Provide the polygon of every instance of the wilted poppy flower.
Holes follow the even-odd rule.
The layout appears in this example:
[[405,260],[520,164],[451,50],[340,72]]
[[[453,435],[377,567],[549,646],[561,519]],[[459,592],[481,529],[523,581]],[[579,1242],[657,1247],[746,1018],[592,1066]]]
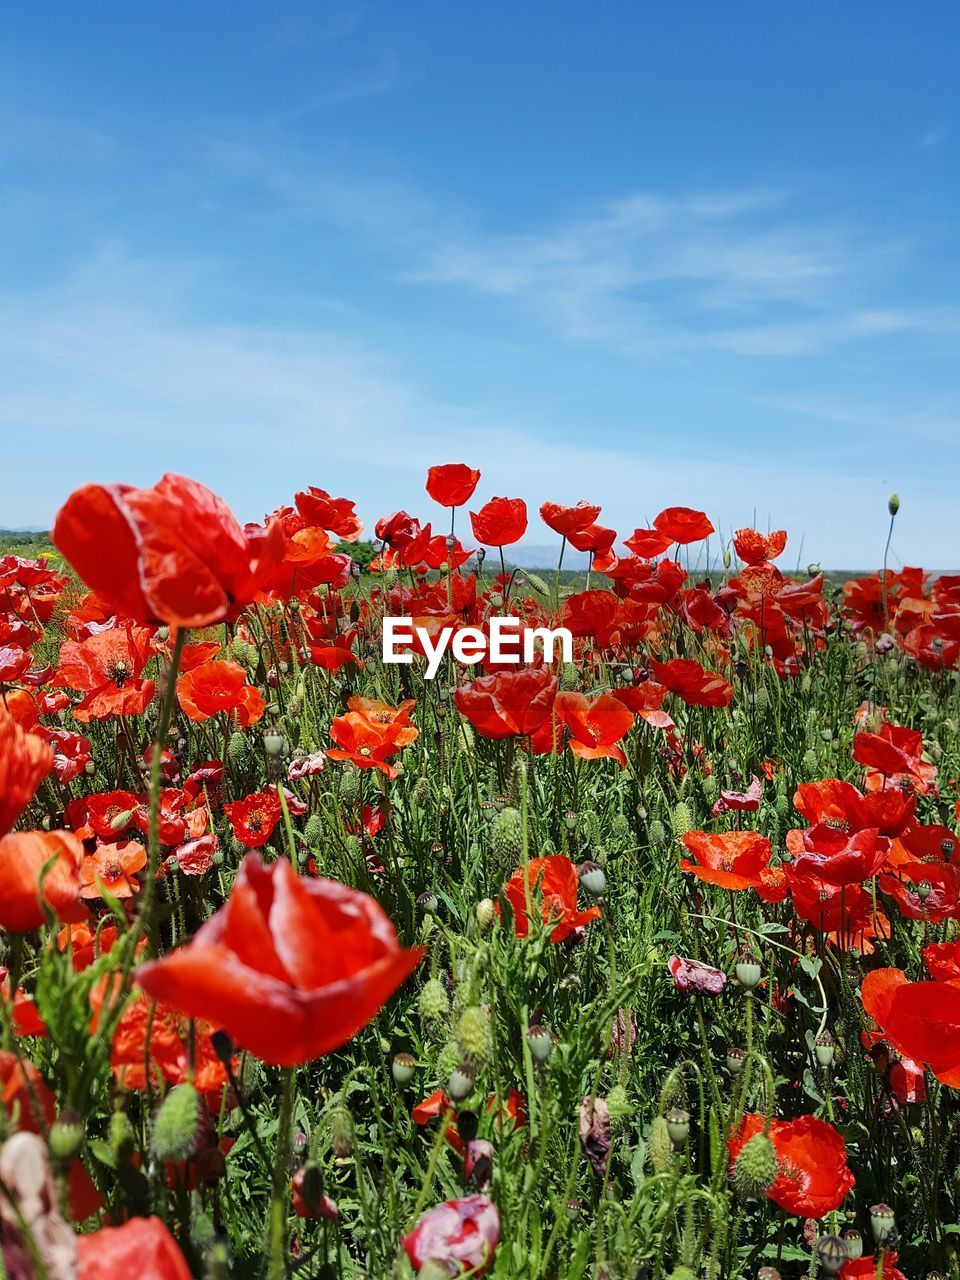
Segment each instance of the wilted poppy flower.
[[611,1150],[612,1129],[608,1105],[603,1098],[588,1095],[583,1098],[579,1119],[579,1136],[590,1164],[599,1178],[604,1177]]
[[[62,922],[80,922],[88,915],[79,898],[80,869],[83,859],[83,847],[74,835],[66,831],[32,831],[9,834],[0,839],[0,927],[19,933],[39,927],[47,921],[41,901],[40,880],[43,875],[42,900]],[[45,871],[47,865],[52,859],[52,865]]]
[[499,1214],[493,1202],[486,1195],[476,1195],[444,1202],[424,1214],[411,1232],[401,1239],[410,1261],[418,1272],[428,1262],[432,1261],[452,1268],[450,1276],[465,1274],[480,1275],[488,1270],[500,1238]]
[[720,795],[711,808],[711,816],[716,817],[728,811],[754,812],[758,810],[762,794],[762,784],[758,775],[753,775],[749,788],[744,793],[732,790],[721,790]]
[[276,1065],[299,1065],[340,1047],[370,1021],[423,957],[423,948],[401,949],[389,919],[373,899],[334,881],[298,876],[285,858],[266,866],[256,854],[244,858],[226,904],[180,949],[137,970],[137,981],[152,998],[223,1027],[237,1045]]
[[248,848],[256,848],[265,844],[271,837],[282,812],[279,796],[275,791],[252,794],[224,805],[224,811],[231,824],[234,837]]
[[141,715],[153,697],[155,686],[153,679],[141,679],[142,672],[153,654],[152,635],[149,629],[127,625],[99,632],[82,641],[66,641],[61,647],[56,679],[57,685],[83,692],[87,695],[73,710],[74,717],[82,723],[105,719],[113,715]]
[[291,1195],[294,1212],[299,1218],[336,1220],[339,1215],[337,1205],[323,1190],[322,1177],[318,1166],[303,1166],[295,1172],[291,1180]]
[[714,527],[704,512],[684,507],[671,507],[660,512],[653,522],[653,528],[674,543],[684,545],[702,540],[714,532]]
[[600,506],[591,504],[581,499],[575,506],[566,506],[553,502],[544,502],[540,508],[540,517],[548,527],[565,538],[571,534],[582,531],[594,524],[601,510]]
[[722,676],[706,670],[696,660],[675,658],[665,663],[651,660],[650,667],[656,679],[671,692],[677,695],[690,705],[699,706],[726,707],[733,698],[733,687]]
[[557,719],[566,726],[571,736],[570,749],[578,757],[586,759],[610,758],[616,760],[622,768],[626,766],[626,758],[622,749],[616,745],[633,726],[634,717],[624,705],[610,694],[601,694],[592,699],[576,692],[559,692],[556,696],[554,707]]
[[449,508],[454,508],[464,505],[472,496],[480,477],[480,471],[473,469],[462,463],[450,463],[430,467],[427,476],[426,489],[430,497],[440,505]]
[[263,696],[255,686],[247,684],[246,673],[239,663],[229,660],[215,660],[203,663],[181,676],[177,682],[177,697],[182,709],[189,719],[201,723],[220,713],[225,713],[245,727],[255,724],[261,719],[265,708]]
[[129,1280],[130,1275],[138,1275],[155,1280],[191,1280],[191,1271],[177,1243],[159,1218],[134,1217],[119,1227],[104,1227],[77,1238],[79,1265],[77,1280]]
[[683,843],[696,861],[681,860],[680,868],[701,880],[731,891],[753,889],[768,901],[776,901],[785,896],[785,890],[780,888],[769,867],[772,851],[769,839],[753,831],[734,831],[722,833],[712,833],[696,830],[683,835]]
[[714,997],[720,995],[726,986],[727,975],[721,970],[690,958],[674,955],[668,961],[667,968],[677,990],[681,992],[699,994]]
[[279,525],[240,527],[227,505],[203,485],[182,476],[167,474],[151,489],[120,484],[83,486],[71,495],[56,517],[51,540],[87,585],[112,603],[119,613],[137,622],[199,627],[234,619],[253,599],[283,555],[283,533]]
[[733,541],[734,549],[740,560],[747,565],[756,565],[776,559],[784,550],[787,540],[787,531],[780,530],[764,535],[751,528],[744,528],[736,531]]
[[389,759],[418,738],[419,730],[410,724],[409,717],[415,704],[415,700],[405,700],[398,709],[373,699],[355,696],[349,699],[347,713],[334,719],[330,727],[331,738],[338,744],[337,748],[328,748],[326,754],[330,760],[350,761],[361,769],[376,769],[392,780],[396,775],[396,768],[388,763]]
[[53,772],[60,784],[67,785],[83,771],[92,758],[92,745],[89,739],[78,733],[64,730],[41,727],[37,730],[37,735],[50,746],[54,752],[53,765]]
[[[803,1218],[820,1218],[838,1209],[855,1184],[855,1178],[847,1166],[845,1140],[830,1124],[808,1114],[789,1121],[773,1118],[767,1131],[778,1159],[778,1173],[765,1195],[790,1215]],[[748,1141],[766,1128],[767,1120],[762,1114],[746,1114],[738,1131],[728,1139],[731,1167]]]
[[99,898],[103,889],[117,900],[131,898],[141,887],[135,875],[147,865],[147,855],[143,845],[135,841],[124,841],[116,844],[100,845],[93,855],[85,857],[80,869],[80,895],[84,898]]
[[529,934],[528,897],[535,909],[539,900],[542,921],[551,926],[551,940],[555,943],[562,942],[577,929],[600,917],[600,909],[595,905],[581,912],[577,904],[579,882],[576,867],[569,858],[561,855],[533,858],[513,874],[504,887],[503,893],[512,907],[515,936],[523,939]]
[[487,502],[478,513],[471,512],[470,516],[475,539],[484,545],[501,547],[515,543],[524,535],[527,527],[527,514],[525,501],[515,498],[496,497]]
[[534,734],[550,717],[557,689],[557,680],[547,668],[528,668],[515,671],[502,671],[478,678],[460,687],[455,694],[456,707],[483,737],[496,739]]

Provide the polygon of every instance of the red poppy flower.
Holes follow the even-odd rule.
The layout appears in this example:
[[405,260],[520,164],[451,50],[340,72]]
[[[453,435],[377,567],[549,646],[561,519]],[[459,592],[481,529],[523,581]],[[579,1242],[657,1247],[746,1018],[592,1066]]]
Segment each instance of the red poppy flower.
[[596,556],[602,554],[608,553],[616,539],[616,531],[596,524],[591,524],[584,528],[573,530],[566,537],[573,548],[582,552],[589,552]]
[[101,898],[101,887],[114,898],[121,899],[131,898],[141,887],[135,875],[147,865],[147,855],[143,845],[135,841],[125,841],[115,844],[100,845],[93,855],[85,857],[80,869],[81,898]]
[[764,535],[751,528],[744,528],[736,531],[733,541],[734,549],[739,559],[745,564],[751,566],[775,560],[783,551],[787,541],[787,531],[780,530]]
[[373,699],[356,696],[349,699],[347,713],[334,719],[330,727],[331,738],[338,744],[338,748],[327,748],[328,759],[344,761],[349,760],[361,769],[376,769],[392,780],[396,775],[396,768],[388,763],[389,759],[418,738],[419,730],[409,722],[409,716],[415,704],[414,700],[403,701],[398,709]]
[[427,1262],[438,1263],[449,1270],[451,1277],[468,1273],[472,1276],[482,1275],[489,1269],[500,1237],[499,1213],[493,1202],[486,1195],[476,1195],[444,1202],[424,1214],[410,1233],[402,1237],[402,1243],[410,1261],[418,1273]]
[[355,511],[355,503],[345,498],[335,498],[321,488],[312,487],[295,495],[295,501],[298,512],[308,526],[318,527],[336,535],[341,541],[351,543],[359,539],[363,531],[363,525]]
[[885,790],[891,781],[904,785],[920,794],[936,794],[937,767],[922,759],[924,749],[921,733],[903,726],[895,726],[888,723],[881,726],[877,733],[861,732],[854,736],[853,758],[868,769],[866,783],[868,791]]
[[614,690],[612,695],[632,712],[656,728],[671,729],[675,726],[673,719],[661,709],[668,692],[664,686],[653,680],[645,680],[639,684]]
[[77,1280],[129,1280],[130,1276],[138,1274],[151,1280],[191,1280],[191,1271],[177,1243],[159,1218],[134,1217],[119,1227],[104,1227],[77,1238],[78,1261],[79,1265]]
[[704,512],[684,507],[672,507],[664,510],[653,520],[653,528],[673,543],[684,545],[702,540],[714,532],[714,527]]
[[955,941],[951,942],[928,944],[923,950],[924,963],[931,976],[936,980],[960,983],[960,942]]
[[[88,915],[79,898],[79,871],[83,858],[83,847],[74,835],[66,831],[9,833],[0,840],[0,927],[19,933],[38,928],[47,921],[41,901],[40,879],[43,874],[42,899],[62,922],[78,922]],[[45,872],[46,864],[52,860],[52,866]]]
[[664,552],[671,544],[674,539],[657,529],[636,528],[630,538],[624,540],[624,545],[637,556],[643,559],[650,559]]
[[472,496],[480,477],[480,471],[473,469],[462,463],[450,463],[430,467],[427,476],[426,489],[430,497],[440,505],[449,508],[454,508],[464,505]]
[[[820,1218],[839,1208],[856,1183],[847,1165],[845,1140],[829,1123],[808,1115],[789,1121],[772,1119],[767,1132],[778,1158],[778,1174],[765,1195],[790,1215],[803,1218]],[[764,1130],[767,1122],[763,1115],[746,1114],[737,1133],[729,1138],[728,1147],[732,1169],[738,1155],[749,1140]]]
[[85,771],[87,764],[92,760],[92,745],[89,739],[78,733],[44,727],[40,727],[37,734],[54,750],[53,772],[60,784],[67,785],[75,778]]
[[337,1206],[333,1200],[322,1191],[322,1182],[315,1183],[315,1189],[308,1184],[308,1170],[305,1165],[296,1171],[291,1180],[291,1198],[295,1215],[301,1218],[335,1220],[340,1215]]
[[544,502],[540,508],[540,515],[545,524],[555,532],[566,538],[572,533],[580,532],[594,524],[601,510],[600,506],[591,504],[581,499],[575,506],[567,506],[553,502]]
[[616,745],[633,726],[634,717],[624,705],[610,694],[601,694],[591,699],[577,692],[559,692],[556,696],[554,708],[557,719],[567,727],[571,735],[570,749],[576,756],[586,759],[610,758],[616,760],[622,768],[626,766],[626,758],[622,749]]
[[947,864],[941,865],[917,862],[900,864],[895,872],[881,875],[878,882],[881,890],[895,901],[900,913],[908,919],[935,922],[960,916],[960,868]]
[[478,678],[460,687],[454,695],[457,708],[482,736],[493,739],[534,734],[550,718],[557,689],[557,680],[547,668],[528,668],[516,671],[502,671]]
[[597,589],[574,593],[563,602],[560,615],[560,623],[569,629],[573,637],[596,637],[601,644],[607,644],[620,610],[620,602],[613,592]]
[[[872,1255],[864,1255],[857,1259],[846,1261],[839,1273],[840,1280],[875,1280],[878,1275],[878,1266],[876,1257]],[[884,1252],[879,1273],[880,1280],[908,1280],[896,1265],[898,1255],[894,1252]]]
[[600,917],[601,913],[598,907],[594,906],[582,911],[578,909],[577,900],[579,882],[576,867],[570,859],[560,854],[531,859],[526,865],[526,882],[524,867],[519,868],[506,883],[503,892],[512,907],[515,933],[518,938],[525,938],[530,930],[527,909],[528,891],[531,904],[540,903],[543,923],[551,925],[551,940],[555,943],[562,942],[577,929]]
[[525,533],[527,526],[527,512],[525,502],[520,498],[513,499],[501,497],[495,497],[485,504],[478,513],[470,512],[474,538],[484,545],[500,547],[516,543]]
[[651,660],[650,667],[656,679],[671,692],[676,694],[691,706],[726,707],[732,699],[734,691],[732,685],[721,676],[705,669],[696,660],[675,658],[663,663]]
[[857,884],[841,886],[830,884],[813,876],[794,875],[790,867],[784,869],[785,880],[789,887],[794,910],[798,918],[806,922],[819,932],[848,949],[871,950],[869,939],[873,937],[875,928],[883,935],[889,931],[889,922],[881,911],[875,911],[873,897]]
[[32,659],[29,651],[10,646],[0,646],[0,684],[9,684],[20,679],[31,665]]
[[124,616],[138,622],[200,627],[235,619],[252,600],[284,553],[280,525],[240,527],[227,505],[203,485],[182,476],[167,473],[154,488],[89,484],[75,491],[58,513],[52,535],[53,542],[87,585],[109,601]]
[[793,869],[797,876],[812,876],[828,884],[842,886],[856,884],[872,878],[886,862],[889,851],[889,841],[879,836],[876,828],[863,829],[850,835],[824,824],[819,825],[804,832],[803,852],[796,858]]
[[249,848],[256,848],[265,844],[271,837],[282,812],[279,795],[274,791],[253,794],[224,805],[224,811],[231,824],[235,838]]
[[775,877],[769,874],[769,864],[772,853],[770,840],[754,831],[733,831],[722,833],[709,833],[702,831],[692,831],[683,836],[683,844],[696,861],[680,860],[681,869],[695,876],[700,880],[730,890],[753,889],[769,901],[781,900],[785,893],[777,885]]
[[899,969],[880,969],[867,974],[861,986],[861,998],[866,1012],[876,1023],[885,1040],[905,1058],[926,1064],[941,1081],[953,1087],[960,1087],[960,987],[951,982],[925,981],[911,983]]
[[850,783],[835,779],[824,779],[798,785],[793,797],[793,805],[813,827],[822,824],[850,833],[875,826],[883,836],[898,836],[912,819],[916,806],[916,798],[895,788],[864,795]]
[[244,727],[255,724],[261,719],[265,709],[264,698],[257,688],[248,684],[244,668],[232,660],[216,660],[203,663],[178,678],[177,685],[177,698],[182,710],[190,720],[201,723],[220,713],[225,713]]
[[152,635],[149,629],[127,625],[99,632],[82,641],[67,641],[61,646],[56,682],[58,686],[71,688],[87,695],[73,710],[74,717],[82,723],[105,719],[113,715],[141,715],[153,697],[155,685],[152,679],[141,679],[142,672],[153,654]]
[[53,753],[48,745],[35,735],[24,731],[8,712],[0,697],[0,836],[10,830],[35,793],[41,781],[49,773],[53,763]]
[[181,949],[137,970],[137,982],[155,999],[224,1027],[235,1043],[274,1065],[298,1065],[337,1049],[372,1019],[383,1004],[420,962],[424,948],[401,949],[389,919],[371,897],[330,880],[300,877],[284,858],[267,866],[252,853],[243,860],[227,902]]

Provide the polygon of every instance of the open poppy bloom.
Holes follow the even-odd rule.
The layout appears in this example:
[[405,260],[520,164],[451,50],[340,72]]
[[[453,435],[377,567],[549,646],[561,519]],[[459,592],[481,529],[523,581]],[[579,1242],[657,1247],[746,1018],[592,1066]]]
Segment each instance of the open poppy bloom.
[[480,1275],[489,1270],[500,1236],[499,1214],[493,1202],[486,1195],[476,1195],[457,1200],[447,1201],[426,1212],[411,1232],[401,1239],[409,1259],[417,1272],[429,1261],[448,1267],[451,1277],[463,1274]]
[[256,848],[265,844],[271,837],[282,812],[279,796],[275,791],[252,794],[224,805],[224,811],[231,824],[235,838],[249,848]]
[[650,559],[660,554],[670,546],[673,540],[670,536],[658,529],[637,528],[630,537],[624,540],[624,545],[635,555],[643,559]]
[[811,875],[829,884],[842,886],[860,883],[873,877],[886,862],[890,847],[889,841],[880,836],[876,828],[862,829],[851,835],[824,824],[819,824],[803,833],[803,848],[795,860],[793,870],[797,876]]
[[328,748],[326,754],[329,759],[351,762],[361,769],[377,769],[390,779],[396,777],[396,768],[388,763],[389,759],[418,738],[419,730],[409,722],[409,716],[415,704],[414,700],[405,700],[398,709],[373,699],[355,696],[349,699],[347,713],[334,719],[330,727],[330,737],[338,744],[336,748]]
[[704,539],[714,532],[714,527],[704,512],[684,507],[672,507],[664,510],[653,520],[653,528],[669,540],[671,544],[685,545]]
[[76,1280],[129,1280],[130,1275],[138,1275],[155,1280],[191,1280],[191,1271],[178,1245],[162,1221],[156,1217],[134,1217],[119,1227],[104,1227],[77,1238],[79,1268]]
[[[790,1215],[803,1218],[820,1218],[839,1208],[856,1182],[847,1165],[845,1140],[830,1124],[809,1114],[788,1121],[775,1118],[770,1121],[768,1134],[778,1158],[778,1173],[765,1195]],[[746,1143],[757,1134],[763,1132],[767,1123],[764,1116],[750,1113],[744,1116],[738,1132],[728,1139],[731,1168]]]
[[241,527],[226,504],[202,484],[182,476],[167,474],[151,489],[119,484],[88,484],[73,492],[57,515],[51,539],[82,580],[124,616],[138,622],[198,627],[235,619],[253,599],[283,555],[283,534],[279,525]]
[[910,982],[901,969],[885,968],[868,972],[861,985],[861,999],[866,1013],[876,1024],[883,1038],[906,1059],[926,1064],[942,1083],[960,1089],[960,986],[950,981],[932,981]]
[[733,541],[734,549],[739,559],[746,565],[751,566],[773,561],[784,551],[787,541],[787,534],[785,530],[780,530],[767,534],[762,534],[751,528],[744,528],[736,531]]
[[770,840],[754,831],[733,831],[721,833],[712,833],[696,830],[683,835],[683,843],[695,861],[681,859],[680,865],[682,870],[695,876],[700,880],[733,891],[753,889],[768,901],[781,900],[785,893],[768,867],[772,853]]
[[339,1048],[374,1017],[383,1004],[419,964],[424,948],[401,949],[389,918],[372,898],[332,880],[299,877],[285,859],[266,866],[257,854],[249,854],[242,863],[227,902],[182,948],[137,969],[137,982],[153,999],[224,1028],[236,1044],[274,1065],[299,1065]]
[[355,511],[355,502],[344,498],[334,498],[325,490],[311,486],[310,488],[295,495],[296,508],[307,526],[317,527],[335,535],[342,541],[349,543],[357,541],[363,532],[363,525]]
[[854,737],[853,755],[855,760],[867,769],[866,786],[868,791],[885,790],[892,782],[921,794],[936,794],[937,767],[923,759],[924,746],[920,732],[908,728],[887,723],[881,726],[877,733],[860,732]]
[[554,707],[557,719],[566,726],[571,736],[570,749],[578,758],[589,759],[612,758],[623,768],[627,766],[623,749],[616,745],[633,726],[634,718],[631,712],[618,700],[609,694],[601,694],[592,699],[576,692],[559,692],[556,696]]
[[0,836],[10,830],[35,793],[42,780],[50,771],[53,764],[53,751],[39,736],[25,731],[9,713],[2,698],[0,698]]
[[577,929],[601,917],[600,909],[595,905],[582,912],[577,904],[579,882],[576,867],[570,859],[561,854],[532,859],[513,874],[504,887],[503,893],[511,905],[516,938],[524,938],[529,934],[528,895],[533,908],[540,902],[540,914],[544,924],[551,925],[551,940],[555,943],[562,942]]
[[105,719],[113,715],[141,715],[154,696],[155,684],[152,679],[141,679],[142,672],[154,653],[150,629],[128,625],[101,631],[82,641],[66,641],[61,647],[56,679],[57,685],[85,693],[86,697],[73,710],[74,717],[82,723]]
[[699,662],[692,659],[673,658],[664,663],[651,659],[650,667],[657,681],[690,705],[699,706],[726,707],[733,698],[734,689],[722,676],[704,669]]
[[439,505],[449,508],[454,508],[464,505],[472,496],[480,477],[480,471],[473,469],[462,463],[451,463],[429,467],[426,485],[427,492]]
[[256,687],[248,684],[244,668],[232,660],[214,660],[204,662],[181,676],[177,682],[177,698],[183,712],[192,721],[201,723],[220,713],[225,713],[244,727],[256,724],[262,717],[265,707],[263,696]]
[[550,529],[566,538],[572,533],[583,531],[595,523],[601,509],[599,505],[593,505],[581,499],[575,506],[567,506],[552,502],[544,502],[540,508],[540,517]]
[[495,497],[483,506],[479,512],[470,514],[474,538],[481,544],[498,547],[513,544],[523,537],[527,527],[527,514],[525,501],[518,498]]
[[498,672],[478,678],[461,686],[454,695],[457,708],[482,736],[492,739],[501,739],[513,736],[524,736],[536,733],[551,715],[558,683],[547,667]]
[[143,845],[135,841],[125,841],[114,844],[101,845],[93,855],[85,857],[80,869],[81,898],[100,898],[102,889],[118,900],[130,898],[140,889],[140,883],[136,876],[147,864],[147,855]]

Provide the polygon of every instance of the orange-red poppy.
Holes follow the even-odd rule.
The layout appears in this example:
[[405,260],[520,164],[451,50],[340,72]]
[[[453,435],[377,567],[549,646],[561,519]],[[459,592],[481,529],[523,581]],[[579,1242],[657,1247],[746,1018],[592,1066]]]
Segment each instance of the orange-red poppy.
[[653,522],[654,529],[669,539],[670,543],[685,545],[704,539],[714,532],[714,527],[704,512],[684,507],[671,507],[660,512]]
[[[47,921],[43,903],[63,922],[77,922],[86,918],[87,913],[79,898],[80,880],[79,872],[83,859],[83,847],[73,834],[65,831],[33,831],[9,834],[0,839],[0,927],[20,933],[39,927]],[[43,880],[41,901],[41,875]]]
[[624,704],[609,694],[601,694],[591,699],[580,693],[561,691],[556,696],[554,708],[557,719],[566,726],[571,736],[570,749],[577,756],[584,759],[610,758],[615,760],[622,768],[627,766],[623,749],[616,745],[633,726],[634,717]]
[[650,666],[656,680],[691,706],[726,707],[732,699],[734,691],[732,685],[720,675],[705,669],[694,659],[673,658],[664,663],[651,659]]
[[53,751],[41,738],[24,730],[7,711],[4,701],[0,698],[0,836],[10,830],[35,793],[40,783],[50,771],[53,764]]
[[753,889],[767,901],[781,901],[786,891],[775,871],[769,867],[772,851],[770,840],[754,831],[735,831],[716,833],[694,830],[683,836],[683,843],[695,861],[681,859],[680,864],[682,870],[695,876],[702,881],[730,890]]
[[515,935],[524,939],[529,933],[528,897],[534,907],[538,904],[543,923],[551,927],[551,940],[555,943],[562,942],[576,930],[599,918],[602,913],[596,905],[580,911],[577,901],[579,882],[576,867],[569,858],[561,855],[533,858],[514,873],[504,886],[503,893],[512,908]]
[[525,501],[519,498],[494,497],[477,512],[470,512],[473,535],[478,542],[485,545],[499,547],[516,543],[525,533],[527,526],[527,513]]
[[284,858],[266,866],[256,854],[245,857],[225,906],[206,922],[183,948],[137,969],[137,981],[152,998],[224,1028],[237,1045],[278,1066],[304,1063],[338,1048],[373,1018],[387,999],[419,964],[424,948],[402,949],[388,917],[371,897],[333,881],[298,876]]
[[253,599],[283,555],[283,534],[279,525],[241,527],[226,504],[202,484],[182,476],[167,474],[152,489],[123,485],[86,484],[71,495],[56,517],[51,539],[86,584],[109,601],[120,614],[137,622],[201,627],[236,618]]
[[141,886],[136,874],[146,866],[147,855],[143,845],[136,841],[123,841],[115,844],[100,845],[93,854],[85,857],[80,869],[80,897],[88,899],[101,897],[103,889],[116,899],[132,898]]
[[133,1274],[156,1280],[191,1280],[191,1271],[177,1243],[163,1222],[157,1217],[134,1217],[119,1227],[104,1227],[77,1238],[78,1266],[77,1280],[127,1280]]
[[214,660],[202,663],[178,678],[177,685],[177,698],[182,709],[188,718],[196,722],[203,722],[220,713],[225,713],[244,727],[256,724],[261,718],[265,709],[264,697],[256,687],[248,684],[245,669],[232,660]]
[[482,736],[493,739],[534,734],[550,718],[557,689],[557,680],[547,668],[528,668],[515,671],[501,671],[478,678],[460,687],[454,695],[457,708]]
[[461,507],[472,497],[480,477],[480,472],[462,463],[449,463],[430,467],[427,475],[426,488],[427,492],[439,505],[449,508]]
[[600,513],[601,507],[581,499],[577,504],[568,506],[553,502],[544,502],[540,508],[540,517],[550,529],[564,537],[568,537],[572,533],[581,532],[594,524]]
[[87,694],[73,710],[74,717],[82,723],[105,719],[114,715],[140,715],[154,697],[155,681],[141,678],[144,668],[153,655],[152,632],[147,628],[128,625],[101,631],[81,641],[68,640],[61,646],[56,684]]
[[349,499],[332,497],[326,490],[311,486],[310,488],[295,495],[295,501],[298,512],[307,525],[318,527],[336,535],[341,541],[350,543],[358,540],[363,532],[363,525],[355,511],[355,503]]
[[224,811],[231,825],[235,838],[248,848],[256,848],[262,846],[270,839],[282,813],[279,797],[276,790],[252,794],[224,805]]
[[787,541],[787,531],[779,530],[772,533],[763,534],[751,528],[743,528],[736,531],[733,541],[734,549],[740,560],[747,565],[756,565],[776,559],[784,551]]
[[768,1122],[763,1115],[750,1113],[745,1115],[737,1132],[728,1139],[731,1169],[746,1143],[757,1134],[766,1130],[778,1157],[778,1173],[765,1195],[790,1215],[802,1218],[820,1218],[838,1209],[855,1185],[855,1179],[846,1162],[846,1145],[842,1136],[827,1122],[809,1115],[790,1120],[773,1119]]
[[397,709],[375,699],[355,696],[349,700],[346,714],[335,718],[330,727],[330,735],[338,747],[327,749],[326,755],[333,760],[350,761],[361,769],[377,769],[390,779],[396,776],[396,767],[388,763],[391,757],[418,739],[419,730],[410,723],[409,716],[415,704],[414,700],[405,700]]

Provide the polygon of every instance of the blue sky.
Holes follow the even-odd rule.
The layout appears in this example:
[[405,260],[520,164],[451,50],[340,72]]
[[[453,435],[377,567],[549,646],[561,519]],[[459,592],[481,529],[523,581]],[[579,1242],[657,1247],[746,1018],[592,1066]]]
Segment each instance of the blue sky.
[[[724,530],[752,522],[791,530],[786,561],[872,567],[882,557],[888,491],[901,492],[895,561],[956,566],[960,427],[960,164],[960,92],[956,70],[960,8],[950,0],[910,6],[885,0],[555,3],[246,3],[101,3],[6,6],[0,27],[0,525],[45,525],[70,489],[89,478],[151,484],[166,468],[193,474],[224,494],[243,518],[256,518],[309,483],[356,498],[366,519],[400,506],[430,516],[422,478],[430,462],[464,459],[484,471],[479,494],[603,502],[603,520],[627,533],[669,503],[706,507]],[[553,538],[533,522],[529,542]]]

